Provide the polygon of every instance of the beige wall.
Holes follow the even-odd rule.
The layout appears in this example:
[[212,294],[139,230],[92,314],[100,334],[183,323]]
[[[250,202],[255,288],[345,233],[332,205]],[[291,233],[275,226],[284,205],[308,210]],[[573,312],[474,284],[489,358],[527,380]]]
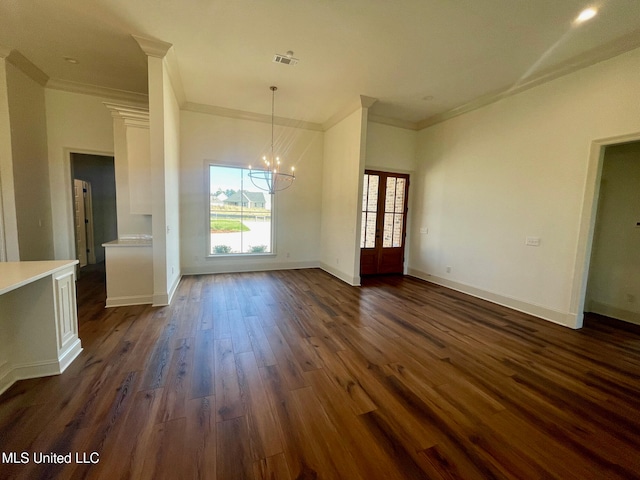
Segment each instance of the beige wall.
[[599,196],[599,205],[590,267],[587,310],[640,324],[640,225],[636,225],[640,222],[640,141],[605,148],[605,152]]
[[416,167],[416,153],[418,132],[414,130],[410,130],[394,126],[369,121],[367,128],[366,155],[365,164],[366,168],[405,173],[409,173],[414,171]]
[[74,229],[72,203],[72,192],[70,152],[103,154],[114,156],[113,120],[110,112],[103,103],[109,99],[49,89],[45,89],[49,166],[51,193],[50,199],[53,219],[55,259],[75,259]]
[[7,67],[8,63],[5,57],[0,56],[0,201],[0,248],[0,261],[19,261],[19,251],[17,217],[14,189],[13,168],[13,158],[11,142],[11,123],[9,113],[9,94],[7,86]]
[[11,133],[11,144],[13,164],[13,182],[20,254],[20,261],[53,259],[54,255],[48,160],[47,155],[47,128],[45,110],[45,96],[43,87],[9,62],[6,69]]
[[169,228],[166,237],[166,254],[167,290],[170,294],[177,286],[181,275],[180,252],[180,209],[179,204],[180,200],[179,189],[180,167],[180,109],[166,68],[163,72],[163,92],[165,113],[164,118],[165,124],[164,128],[165,174],[165,209],[166,223]]
[[[580,245],[585,243],[586,229],[581,229],[591,145],[596,140],[640,131],[640,50],[635,50],[423,130],[418,135],[418,171],[416,176],[410,273],[573,327],[580,326],[582,315],[578,308],[579,287],[574,280],[581,276]],[[525,245],[526,236],[540,237],[540,246],[534,247]],[[419,227],[429,227],[429,235],[419,235]]]
[[255,165],[270,146],[271,125],[267,123],[186,111],[181,111],[180,213],[181,259],[183,274],[313,267],[318,266],[320,257],[320,231],[323,142],[322,132],[296,128],[275,126],[276,151],[281,152],[286,166],[296,166],[297,178],[290,188],[277,194],[273,207],[276,233],[275,255],[216,258],[207,258],[208,163],[245,167]]
[[322,268],[348,283],[354,285],[360,285],[359,270],[360,266],[359,249],[361,209],[361,190],[364,167],[364,151],[366,147],[367,109],[359,108],[324,133],[324,148],[322,193],[321,262]]

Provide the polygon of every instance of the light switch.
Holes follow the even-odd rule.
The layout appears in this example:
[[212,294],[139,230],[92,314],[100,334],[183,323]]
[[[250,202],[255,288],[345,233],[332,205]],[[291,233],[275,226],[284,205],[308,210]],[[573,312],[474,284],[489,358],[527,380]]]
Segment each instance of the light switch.
[[424,227],[420,228],[420,234],[428,234],[428,228]]

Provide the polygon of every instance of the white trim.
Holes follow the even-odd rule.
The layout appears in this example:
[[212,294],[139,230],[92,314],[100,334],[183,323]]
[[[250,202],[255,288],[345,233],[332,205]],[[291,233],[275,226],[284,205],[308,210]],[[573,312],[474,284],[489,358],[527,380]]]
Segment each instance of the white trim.
[[580,224],[578,240],[573,270],[573,280],[571,290],[570,308],[576,317],[577,328],[582,327],[589,272],[595,226],[605,147],[612,145],[640,140],[640,131],[629,134],[595,140],[591,144],[588,167],[583,196],[583,203],[580,218]]
[[563,312],[527,302],[507,296],[480,289],[472,286],[436,276],[412,268],[408,268],[408,275],[439,285],[500,305],[567,327],[574,329],[580,328],[576,315],[568,312]]
[[360,95],[358,99],[339,111],[324,122],[322,126],[323,131],[327,131],[347,117],[359,109],[369,109],[377,100],[376,98]]
[[418,124],[419,123],[387,117],[381,115],[377,115],[370,112],[368,116],[368,121],[375,123],[387,125],[405,129],[415,131],[419,131]]
[[169,50],[173,45],[170,43],[162,41],[136,35],[133,34],[131,35],[138,44],[142,51],[148,56],[160,58],[164,58]]
[[[346,273],[331,266],[323,262],[320,262],[320,268],[331,275],[352,286],[361,286],[361,280],[359,275],[355,276],[351,276]],[[359,267],[359,261],[358,264]]]
[[136,295],[138,296],[133,296],[111,297],[106,299],[105,308],[117,307],[122,306],[127,306],[149,304],[154,304],[154,296],[150,295]]
[[[74,223],[74,200],[72,196],[73,188],[73,171],[72,167],[73,163],[72,154],[80,154],[102,156],[113,159],[115,169],[115,153],[83,148],[63,147],[63,160],[65,163],[64,167],[67,173],[64,177],[65,189],[64,187],[65,203],[67,230],[67,234],[70,241],[71,247],[68,251],[77,259],[77,253],[75,237],[76,233]],[[53,195],[59,195],[59,191],[51,189],[51,201],[53,204]],[[68,220],[71,220],[69,224]]]
[[81,352],[80,340],[78,339],[68,351],[57,360],[20,364],[11,366],[7,361],[0,366],[0,394],[2,394],[16,382],[20,380],[50,376],[61,374],[68,366]]
[[50,89],[94,96],[113,100],[130,102],[144,106],[148,106],[148,95],[144,93],[121,90],[101,86],[82,83],[59,79],[49,79],[45,87]]
[[60,352],[58,361],[59,365],[59,373],[63,373],[71,363],[83,350],[80,339],[76,337],[76,339],[64,352]]
[[609,317],[638,325],[640,325],[640,312],[634,312],[598,302],[590,301],[588,311]]
[[421,130],[455,117],[480,108],[545,83],[625,53],[637,48],[640,44],[637,33],[631,33],[606,44],[569,59],[560,64],[517,82],[513,85],[507,86],[501,89],[474,99],[460,106],[417,122],[417,129]]
[[3,393],[17,380],[9,363],[5,361],[4,363],[0,364],[0,395]]
[[290,270],[316,268],[321,268],[319,263],[315,261],[309,262],[288,262],[258,263],[252,262],[245,265],[239,263],[232,265],[226,264],[219,266],[214,262],[204,265],[200,265],[183,269],[183,276],[188,275],[202,275],[228,273],[237,273],[260,272],[283,270]]
[[175,279],[173,284],[170,288],[168,294],[168,306],[172,302],[179,285],[180,282],[182,278],[182,274],[179,274]]
[[[237,119],[252,121],[271,124],[271,115],[257,113],[232,109],[190,102],[186,102],[181,108],[182,110],[210,115],[219,116]],[[275,116],[274,121],[275,125],[283,126],[292,128],[305,129],[315,131],[324,131],[322,125],[317,123]]]

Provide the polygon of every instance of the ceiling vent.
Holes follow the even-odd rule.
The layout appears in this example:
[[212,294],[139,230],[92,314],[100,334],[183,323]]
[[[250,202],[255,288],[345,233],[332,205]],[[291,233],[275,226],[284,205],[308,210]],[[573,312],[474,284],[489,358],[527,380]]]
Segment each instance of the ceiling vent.
[[275,54],[274,57],[273,62],[288,65],[296,65],[299,61],[299,59],[293,57],[293,53],[292,51],[288,51],[285,55],[279,54]]

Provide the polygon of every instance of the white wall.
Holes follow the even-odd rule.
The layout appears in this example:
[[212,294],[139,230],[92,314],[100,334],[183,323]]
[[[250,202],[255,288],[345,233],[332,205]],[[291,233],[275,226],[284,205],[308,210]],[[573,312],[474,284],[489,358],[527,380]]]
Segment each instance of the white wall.
[[113,120],[110,112],[103,103],[109,99],[49,89],[45,89],[49,164],[49,173],[51,189],[50,197],[53,221],[55,259],[75,259],[75,251],[72,190],[70,157],[69,152],[104,154],[114,156]]
[[[580,272],[578,246],[582,242],[581,219],[591,144],[594,140],[640,131],[640,50],[635,50],[418,132],[418,150],[419,170],[413,185],[414,203],[412,244],[409,273],[480,296],[573,327],[580,326],[582,315],[575,310],[576,288],[574,278]],[[540,237],[540,247],[525,246],[526,236]],[[429,228],[429,235],[418,235],[419,226]]]
[[376,170],[400,173],[408,173],[410,177],[410,185],[408,195],[407,235],[405,239],[405,259],[404,270],[406,274],[409,261],[411,234],[413,227],[412,221],[413,203],[414,196],[412,183],[416,168],[417,160],[416,155],[418,132],[416,131],[369,121],[367,129],[366,154],[365,165],[366,169]]
[[369,121],[367,128],[365,168],[370,169],[375,169],[385,171],[392,171],[398,173],[410,173],[414,171],[416,167],[416,153],[418,132],[416,131]]
[[11,143],[13,162],[13,182],[20,254],[20,261],[54,259],[52,220],[50,201],[49,172],[47,154],[47,134],[44,87],[13,65],[8,62],[6,67],[9,109],[11,129]]
[[362,186],[367,133],[367,108],[359,108],[325,132],[324,145],[321,240],[322,253],[321,258],[322,268],[348,283],[354,285],[360,285],[359,269],[360,265],[359,250]]
[[180,251],[180,211],[179,204],[180,200],[179,189],[180,167],[180,109],[166,67],[163,72],[164,126],[165,181],[165,208],[166,224],[168,228],[166,239],[166,256],[167,290],[171,295],[177,287],[181,274]]
[[182,269],[184,274],[313,267],[318,266],[320,257],[320,235],[323,132],[275,125],[275,148],[281,153],[285,164],[296,166],[296,179],[291,187],[277,194],[273,207],[276,233],[275,255],[207,258],[208,212],[208,163],[244,167],[257,164],[262,155],[270,149],[271,125],[267,123],[186,111],[181,111],[181,154],[180,201]]
[[589,277],[588,302],[589,311],[640,324],[640,225],[637,225],[640,220],[640,142],[625,144],[607,147],[605,152],[599,198],[599,204]]
[[9,94],[7,84],[7,59],[0,55],[0,193],[1,197],[0,206],[2,210],[0,217],[0,233],[1,237],[0,242],[0,260],[7,261],[19,261],[19,251],[17,217],[14,189],[13,170],[13,156],[11,144],[11,124],[9,110]]
[[[134,199],[138,200],[145,195],[151,196],[151,188],[143,185],[137,185],[133,173],[142,166],[142,171],[146,165],[144,157],[149,157],[150,137],[148,125],[128,124],[127,114],[115,108],[118,113],[113,113],[113,120],[116,192],[118,238],[148,236],[152,235],[152,227],[151,206],[148,207],[147,213],[132,213],[145,210],[140,205],[135,203]],[[138,195],[132,195],[132,190],[138,190]]]

